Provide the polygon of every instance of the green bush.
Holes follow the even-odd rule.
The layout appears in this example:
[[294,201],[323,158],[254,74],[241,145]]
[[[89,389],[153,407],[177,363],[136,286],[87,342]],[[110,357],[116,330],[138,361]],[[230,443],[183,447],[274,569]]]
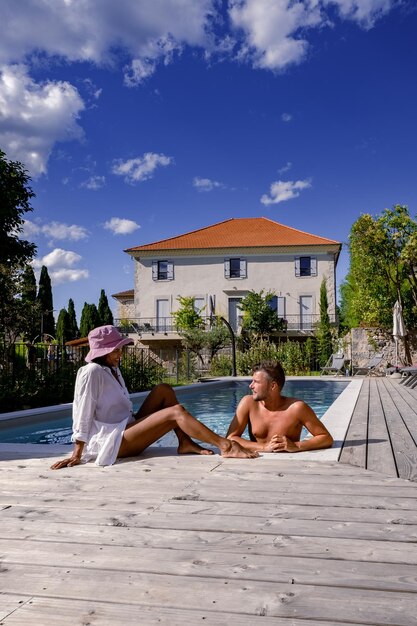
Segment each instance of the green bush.
[[219,354],[214,356],[211,362],[210,369],[210,376],[232,376],[232,359],[230,355]]

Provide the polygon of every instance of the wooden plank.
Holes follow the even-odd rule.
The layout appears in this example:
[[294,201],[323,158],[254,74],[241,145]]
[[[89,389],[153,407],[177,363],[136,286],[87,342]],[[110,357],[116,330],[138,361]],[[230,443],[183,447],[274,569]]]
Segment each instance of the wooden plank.
[[103,570],[113,570],[116,578],[120,573],[143,573],[186,576],[190,577],[221,578],[269,582],[286,583],[291,580],[292,584],[309,585],[325,585],[331,587],[344,587],[393,591],[416,592],[415,565],[401,564],[371,563],[353,561],[348,558],[341,560],[326,560],[322,558],[312,558],[277,555],[236,554],[228,551],[216,552],[198,550],[163,548],[107,546],[63,545],[57,542],[42,543],[30,540],[9,542],[0,541],[4,568],[16,565],[51,567],[88,568],[92,576],[98,578]]
[[384,406],[384,411],[393,449],[398,473],[400,477],[409,480],[417,481],[417,448],[413,439],[404,422],[397,404],[394,402],[386,385],[383,384],[379,386],[380,396]]
[[339,462],[357,466],[364,468],[366,467],[367,432],[368,424],[369,391],[369,380],[366,378],[363,382],[345,438],[339,460]]
[[0,590],[0,617],[1,623],[23,605],[31,599],[31,596],[25,596],[21,594],[3,594]]
[[388,431],[384,416],[385,415],[378,389],[378,383],[377,379],[371,379],[370,384],[369,407],[368,430],[367,463],[367,468],[393,476],[398,476],[392,448]]
[[[207,515],[243,515],[247,518],[255,517],[267,520],[271,517],[291,519],[340,521],[373,522],[389,524],[396,523],[417,524],[417,500],[410,500],[410,508],[381,508],[381,501],[377,498],[367,500],[369,507],[359,506],[353,497],[349,500],[345,499],[341,502],[325,505],[320,501],[316,504],[303,504],[263,503],[261,508],[258,502],[245,502],[243,511],[241,502],[220,500],[214,496],[213,499],[183,500],[170,499],[156,506],[148,507],[144,510],[123,504],[117,509],[73,509],[70,514],[71,523],[76,524],[108,525],[117,520],[121,524],[129,525],[139,518],[148,517],[151,512],[157,508],[160,512],[173,513],[181,511],[189,515],[202,514]],[[48,524],[50,520],[68,524],[69,509],[38,506],[28,505],[14,505],[4,509],[0,516],[1,521],[8,519],[32,521],[37,520]]]
[[362,622],[381,625],[410,626],[415,618],[415,594],[409,593],[350,588],[346,590],[335,587],[299,585],[292,582],[284,583],[224,579],[192,578],[192,593],[183,593],[190,586],[190,578],[178,575],[172,576],[117,571],[117,577],[113,570],[101,570],[100,575],[87,569],[77,568],[11,565],[2,576],[3,590],[9,593],[16,593],[16,586],[26,590],[33,596],[44,597],[75,598],[87,601],[106,601],[115,597],[121,603],[131,602],[132,610],[139,604],[156,607],[164,607],[253,615],[260,615],[317,620]]
[[[253,518],[247,519],[244,515],[200,516],[189,515],[185,512],[180,514],[166,513],[156,511],[148,516],[138,516],[127,522],[120,518],[110,519],[107,524],[100,526],[99,530],[104,538],[109,528],[123,527],[140,532],[142,528],[156,528],[167,531],[180,530],[237,533],[295,536],[345,538],[366,540],[395,541],[410,543],[417,541],[417,525],[412,525],[399,523],[387,524],[339,521],[315,520],[282,519],[273,517],[269,518]],[[68,522],[60,525],[60,533],[73,532],[71,516],[67,516]],[[30,522],[32,529],[42,524],[41,522]],[[0,532],[4,537],[3,523]],[[16,520],[11,520],[10,524],[16,524]]]
[[[263,615],[245,615],[226,612],[219,613],[188,609],[180,609],[139,605],[134,606],[130,604],[88,601],[51,598],[38,598],[32,599],[10,615],[4,622],[5,626],[43,626],[50,624],[57,626],[73,626],[77,624],[97,626],[139,626],[159,626],[163,624],[171,626],[194,626],[201,623],[207,626],[224,626],[229,623],[235,626],[289,626],[288,618],[270,617]],[[293,617],[290,622],[291,626],[329,626],[329,621],[315,621],[300,619]],[[352,621],[346,622],[337,621],[338,626],[352,626]],[[365,622],[354,622],[359,626],[365,626]]]
[[416,445],[417,445],[417,390],[411,390],[398,384],[394,384],[394,381],[387,379],[386,385],[389,390],[389,393],[401,414],[402,418],[410,433]]
[[38,521],[23,521],[16,525],[16,520],[4,520],[0,527],[1,538],[7,540],[23,540],[30,539],[42,542],[57,541],[64,544],[127,546],[166,547],[174,549],[179,546],[197,550],[224,551],[248,554],[298,556],[302,554],[311,558],[348,559],[360,561],[413,564],[417,565],[417,544],[391,540],[368,539],[321,536],[314,537],[314,541],[308,536],[276,534],[256,534],[241,532],[225,532],[214,530],[171,529],[167,533],[158,528],[143,527],[139,529],[122,526],[97,527],[92,525],[45,523]]

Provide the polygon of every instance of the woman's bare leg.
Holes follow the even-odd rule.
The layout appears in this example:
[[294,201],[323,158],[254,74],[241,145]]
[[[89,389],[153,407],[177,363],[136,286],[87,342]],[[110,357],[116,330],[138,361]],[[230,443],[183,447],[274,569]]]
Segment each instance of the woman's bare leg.
[[184,407],[179,404],[159,410],[145,418],[139,420],[124,431],[122,442],[119,450],[118,458],[137,455],[161,437],[171,430],[178,428],[190,438],[196,438],[219,448],[222,456],[228,457],[251,458],[258,456],[257,453],[242,448],[237,442],[221,437],[212,431],[186,411]]
[[[135,415],[135,420],[140,421],[161,410],[167,408],[177,405],[178,401],[173,388],[169,384],[161,383],[154,387],[145,399],[145,400]],[[178,454],[196,454],[211,455],[213,452],[204,448],[195,442],[185,433],[178,426],[173,428],[178,440]]]

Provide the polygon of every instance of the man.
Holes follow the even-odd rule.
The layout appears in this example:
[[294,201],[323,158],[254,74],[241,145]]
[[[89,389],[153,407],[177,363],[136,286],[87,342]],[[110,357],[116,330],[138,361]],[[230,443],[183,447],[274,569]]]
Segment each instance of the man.
[[[309,405],[299,399],[283,396],[281,392],[285,382],[285,375],[280,362],[265,362],[255,367],[251,385],[252,395],[247,395],[241,400],[228,430],[227,437],[235,441],[248,450],[262,452],[298,452],[331,447],[333,443],[333,438]],[[311,433],[313,437],[300,441],[300,437],[303,426]],[[241,436],[248,425],[250,441]]]

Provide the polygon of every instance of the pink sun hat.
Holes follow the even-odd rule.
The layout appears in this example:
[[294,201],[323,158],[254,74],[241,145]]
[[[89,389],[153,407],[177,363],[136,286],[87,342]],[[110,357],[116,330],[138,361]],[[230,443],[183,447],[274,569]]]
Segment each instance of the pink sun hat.
[[88,363],[98,357],[104,356],[110,353],[114,350],[123,346],[134,343],[133,339],[123,336],[113,325],[105,325],[93,329],[88,335],[88,340],[90,349],[84,360]]

